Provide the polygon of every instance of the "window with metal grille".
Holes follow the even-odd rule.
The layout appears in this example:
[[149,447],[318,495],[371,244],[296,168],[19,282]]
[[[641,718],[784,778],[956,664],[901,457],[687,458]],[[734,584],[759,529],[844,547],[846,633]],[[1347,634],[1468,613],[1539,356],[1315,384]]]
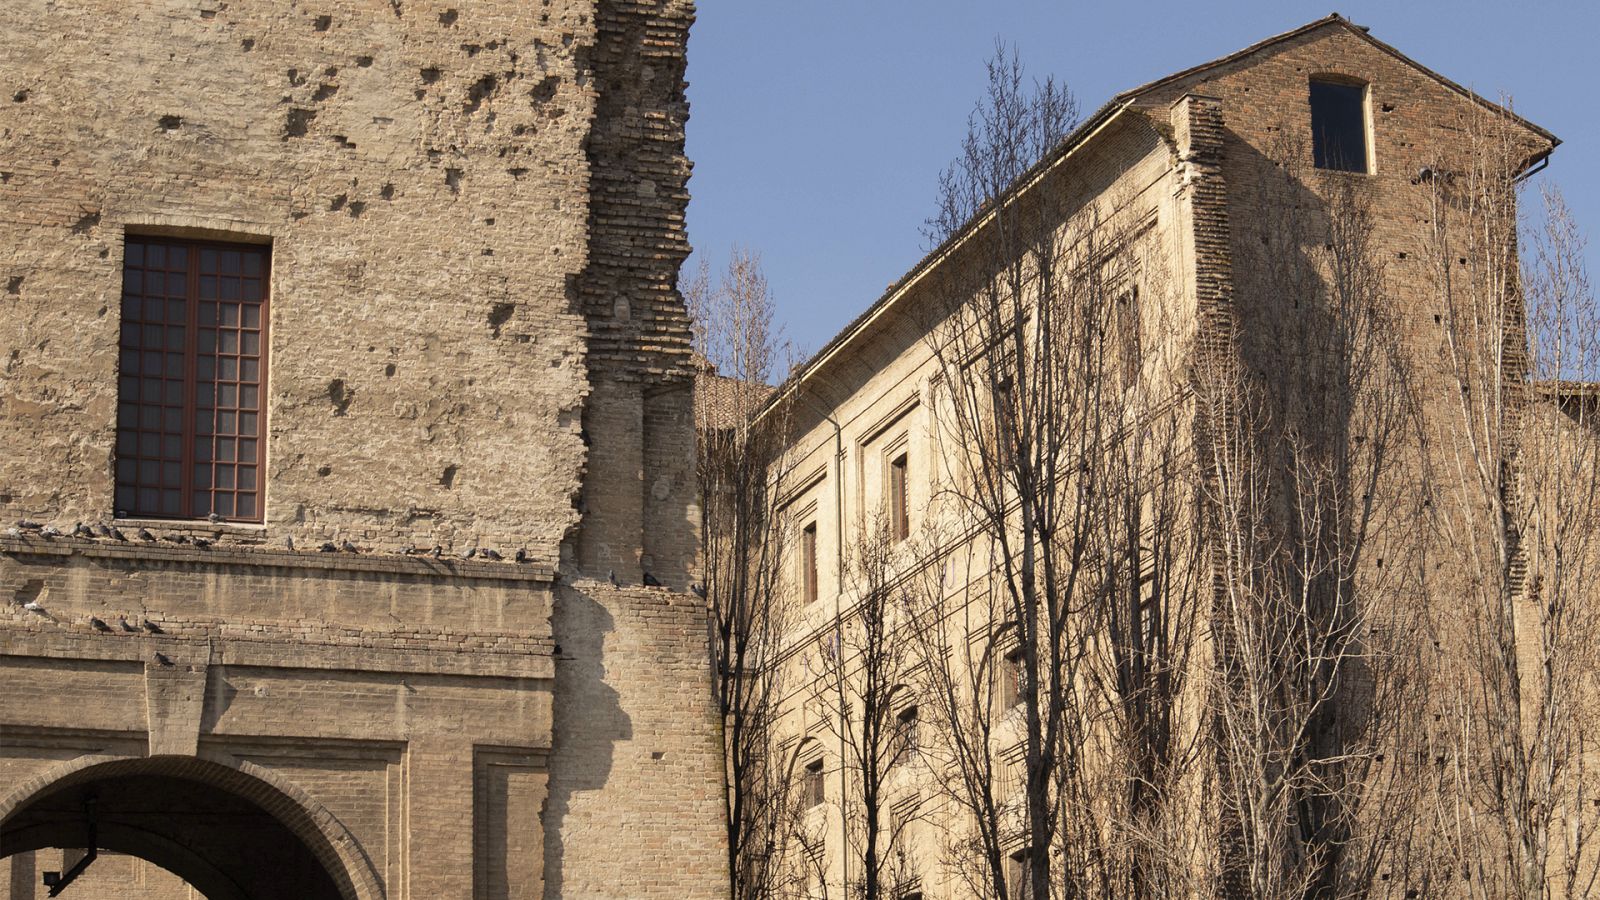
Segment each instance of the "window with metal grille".
[[1318,169],[1364,173],[1369,172],[1366,100],[1366,85],[1346,81],[1317,79],[1310,81],[1310,99],[1314,164]]
[[820,806],[825,800],[823,764],[822,760],[815,760],[805,766],[802,775],[801,798],[801,806],[807,809]]
[[185,518],[217,517],[232,521],[261,521],[261,470],[264,460],[263,404],[266,376],[268,247],[129,235],[125,243],[119,368],[115,508],[118,516]]

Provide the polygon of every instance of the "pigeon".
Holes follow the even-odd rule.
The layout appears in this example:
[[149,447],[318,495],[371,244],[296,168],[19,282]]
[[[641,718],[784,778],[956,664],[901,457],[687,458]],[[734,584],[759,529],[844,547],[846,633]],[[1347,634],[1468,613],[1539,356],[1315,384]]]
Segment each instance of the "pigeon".
[[659,587],[663,584],[649,572],[647,571],[643,573],[643,584],[648,587]]
[[615,570],[608,570],[607,578],[611,585],[615,587],[620,586],[620,584],[614,571]]
[[178,544],[187,544],[191,541],[187,535],[181,534],[173,534],[168,536],[167,539],[172,542]]
[[294,551],[296,549],[292,535],[285,537],[285,548],[290,551]]
[[148,542],[156,540],[155,536],[146,528],[140,528],[137,533],[137,537],[142,541],[146,541]]
[[163,667],[169,667],[174,664],[170,658],[159,652],[155,652],[154,655],[155,660]]
[[146,631],[152,634],[162,634],[164,633],[160,626],[151,620],[145,619],[142,623],[145,630]]
[[459,554],[460,559],[465,560],[471,560],[477,555],[478,551],[476,547],[471,547]]
[[94,537],[94,531],[81,521],[75,524],[71,534],[76,537],[90,538]]
[[213,542],[212,540],[200,537],[193,538],[193,544],[200,549],[207,549]]
[[707,598],[707,592],[705,586],[700,583],[696,582],[689,586],[690,590],[694,595],[703,600]]
[[514,560],[518,563],[525,563],[529,561],[529,555],[526,549],[522,548],[523,549],[518,549],[514,555]]
[[122,631],[126,633],[135,633],[139,630],[130,623],[129,623],[125,617],[119,617],[119,625]]
[[109,625],[97,617],[91,616],[88,621],[91,626],[97,631],[102,632],[109,632],[112,630]]
[[221,523],[221,516],[215,512],[211,512],[207,518],[209,523],[214,524]]
[[24,519],[16,523],[19,529],[27,531],[38,531],[44,527],[39,523]]
[[341,543],[341,550],[348,553],[359,553],[360,549],[349,540],[343,540]]
[[36,600],[30,600],[22,605],[24,609],[31,612],[42,613],[44,612],[44,607]]
[[427,555],[432,558],[437,559],[441,557],[443,552],[442,547],[436,544],[431,550],[429,550]]
[[114,526],[108,528],[110,537],[117,541],[126,541],[127,539],[125,535],[119,529]]
[[51,538],[60,537],[64,534],[60,530],[53,525],[46,525],[41,529],[41,533],[44,537]]
[[480,555],[487,559],[494,561],[499,561],[503,559],[502,554],[492,548],[487,548],[480,551]]
[[319,552],[328,553],[337,552],[338,547],[331,542],[324,542],[319,548]]
[[112,530],[103,522],[99,522],[94,527],[94,534],[99,537],[108,538],[112,537]]

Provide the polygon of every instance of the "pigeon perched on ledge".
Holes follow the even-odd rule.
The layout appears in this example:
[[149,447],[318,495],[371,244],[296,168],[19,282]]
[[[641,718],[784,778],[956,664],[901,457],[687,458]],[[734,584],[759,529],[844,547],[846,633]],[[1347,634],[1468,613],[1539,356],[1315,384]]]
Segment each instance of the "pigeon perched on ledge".
[[480,555],[485,558],[494,561],[499,561],[503,559],[503,556],[497,551],[492,548],[486,548],[480,551]]
[[91,616],[88,621],[91,626],[97,631],[102,632],[108,632],[112,631],[111,627],[102,620],[97,617]]

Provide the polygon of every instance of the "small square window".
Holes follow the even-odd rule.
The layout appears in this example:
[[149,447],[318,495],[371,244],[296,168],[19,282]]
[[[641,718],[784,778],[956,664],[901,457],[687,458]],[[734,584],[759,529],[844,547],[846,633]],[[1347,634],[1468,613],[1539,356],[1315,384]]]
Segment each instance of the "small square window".
[[1369,172],[1366,100],[1367,87],[1361,84],[1326,80],[1311,80],[1310,85],[1310,99],[1314,164],[1318,169],[1363,173]]

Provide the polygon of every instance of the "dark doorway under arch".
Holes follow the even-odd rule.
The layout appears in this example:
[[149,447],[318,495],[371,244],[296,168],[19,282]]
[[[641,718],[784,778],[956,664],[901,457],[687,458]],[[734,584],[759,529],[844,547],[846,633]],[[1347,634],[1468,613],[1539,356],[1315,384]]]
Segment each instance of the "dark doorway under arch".
[[[324,861],[333,859],[332,850],[299,808],[265,783],[220,766],[184,760],[163,765],[153,760],[136,760],[126,764],[110,763],[72,774],[25,800],[0,825],[0,857],[46,848],[86,849],[92,831],[97,849],[140,857],[177,875],[210,900],[352,900],[347,878],[334,876]],[[73,897],[70,884],[59,896]],[[42,885],[36,896],[47,896]]]

